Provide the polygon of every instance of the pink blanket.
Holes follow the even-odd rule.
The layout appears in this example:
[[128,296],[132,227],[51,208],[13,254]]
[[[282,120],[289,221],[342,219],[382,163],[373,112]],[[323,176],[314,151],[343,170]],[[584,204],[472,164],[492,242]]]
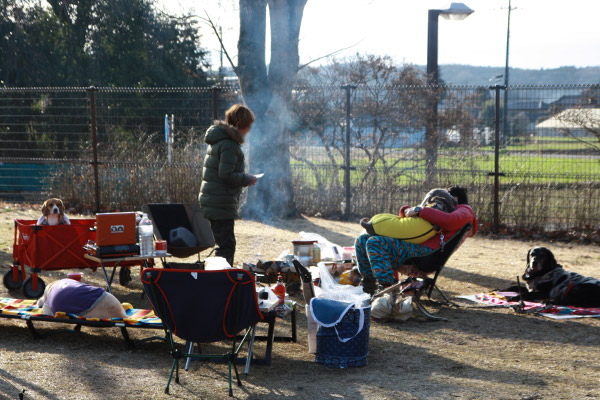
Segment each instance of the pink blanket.
[[[584,308],[568,306],[545,305],[540,303],[529,302],[525,301],[522,310],[532,313],[537,313],[544,316],[555,319],[579,318],[584,317],[600,317],[600,308]],[[518,293],[508,292],[493,292],[487,294],[483,293],[472,295],[458,296],[458,298],[464,299],[478,303],[492,306],[505,307],[519,306],[521,302],[511,302],[507,301],[505,296],[514,296]]]

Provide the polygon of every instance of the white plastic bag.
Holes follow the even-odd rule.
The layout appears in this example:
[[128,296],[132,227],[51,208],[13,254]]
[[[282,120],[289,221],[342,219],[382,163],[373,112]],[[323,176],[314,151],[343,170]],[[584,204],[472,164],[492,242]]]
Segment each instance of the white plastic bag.
[[395,296],[390,293],[387,293],[382,296],[377,298],[372,302],[371,317],[383,320],[394,320],[405,321],[412,316],[413,311],[412,306],[412,297],[403,298],[399,296]]
[[366,306],[369,304],[370,296],[362,290],[362,286],[356,287],[349,285],[342,285],[335,281],[334,279],[328,271],[324,263],[322,262],[317,264],[319,269],[321,286],[318,297],[353,303],[357,308]]

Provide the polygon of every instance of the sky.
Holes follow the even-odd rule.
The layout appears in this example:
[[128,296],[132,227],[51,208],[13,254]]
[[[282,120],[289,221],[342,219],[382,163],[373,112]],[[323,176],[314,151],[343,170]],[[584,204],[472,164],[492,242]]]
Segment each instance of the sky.
[[[304,12],[300,37],[300,55],[302,64],[343,48],[353,46],[336,55],[340,58],[351,56],[357,52],[391,56],[399,64],[426,65],[428,9],[447,9],[450,1],[426,0],[308,0]],[[547,69],[565,66],[600,66],[600,0],[512,0],[509,63],[512,68]],[[439,18],[439,64],[464,64],[499,67],[505,65],[508,0],[463,0],[475,12],[461,22]],[[239,20],[237,0],[156,0],[171,14],[190,13],[205,16],[205,12],[222,27],[224,40],[228,52],[235,58],[237,46]],[[201,23],[202,45],[211,52],[211,62],[216,68],[219,64],[219,44],[209,27]],[[327,61],[317,61],[317,65]]]

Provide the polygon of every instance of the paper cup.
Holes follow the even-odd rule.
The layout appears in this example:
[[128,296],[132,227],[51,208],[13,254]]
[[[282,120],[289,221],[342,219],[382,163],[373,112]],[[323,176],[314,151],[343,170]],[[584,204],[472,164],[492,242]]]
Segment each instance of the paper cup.
[[155,252],[158,254],[166,254],[167,252],[167,244],[166,240],[159,240],[155,241]]

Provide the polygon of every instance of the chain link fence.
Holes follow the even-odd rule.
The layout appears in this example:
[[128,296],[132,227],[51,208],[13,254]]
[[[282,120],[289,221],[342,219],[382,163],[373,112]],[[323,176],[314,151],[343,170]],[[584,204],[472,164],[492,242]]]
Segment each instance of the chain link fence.
[[195,202],[201,181],[201,170],[205,147],[202,140],[204,132],[216,116],[222,114],[230,96],[235,96],[235,90],[226,88],[178,88],[156,89],[110,88],[15,88],[0,90],[0,197],[14,201],[37,201],[52,195],[65,199],[70,206],[82,210],[107,210],[139,208],[143,203],[172,201]]
[[[575,85],[569,86],[466,87],[386,86],[333,87],[299,86],[294,89],[288,126],[295,198],[298,211],[313,215],[353,218],[384,212],[397,212],[402,204],[417,204],[430,187],[459,184],[468,188],[470,201],[484,227],[516,226],[533,230],[599,229],[600,223],[600,85]],[[206,128],[231,104],[240,100],[236,87],[217,88],[0,88],[0,198],[10,201],[38,201],[51,195],[62,197],[71,206],[81,210],[137,209],[146,202],[195,202],[199,190],[205,146],[202,139]]]
[[[396,212],[402,204],[417,204],[429,187],[459,184],[468,188],[470,200],[482,224],[496,228],[505,225],[537,230],[598,229],[600,221],[600,118],[598,102],[599,86],[564,86],[530,87],[523,86],[510,88],[454,87],[443,88],[413,87],[306,88],[297,91],[295,109],[301,128],[296,131],[294,145],[295,180],[306,185],[298,192],[310,194],[295,197],[301,209],[310,213],[332,214],[348,213],[343,175],[348,172],[350,177],[351,205],[350,214],[366,216],[381,212]],[[428,160],[436,159],[434,171],[428,171]],[[350,150],[350,165],[345,164],[345,150]],[[346,110],[345,103],[349,93],[351,110]],[[506,114],[503,110],[504,96],[508,96]]]

